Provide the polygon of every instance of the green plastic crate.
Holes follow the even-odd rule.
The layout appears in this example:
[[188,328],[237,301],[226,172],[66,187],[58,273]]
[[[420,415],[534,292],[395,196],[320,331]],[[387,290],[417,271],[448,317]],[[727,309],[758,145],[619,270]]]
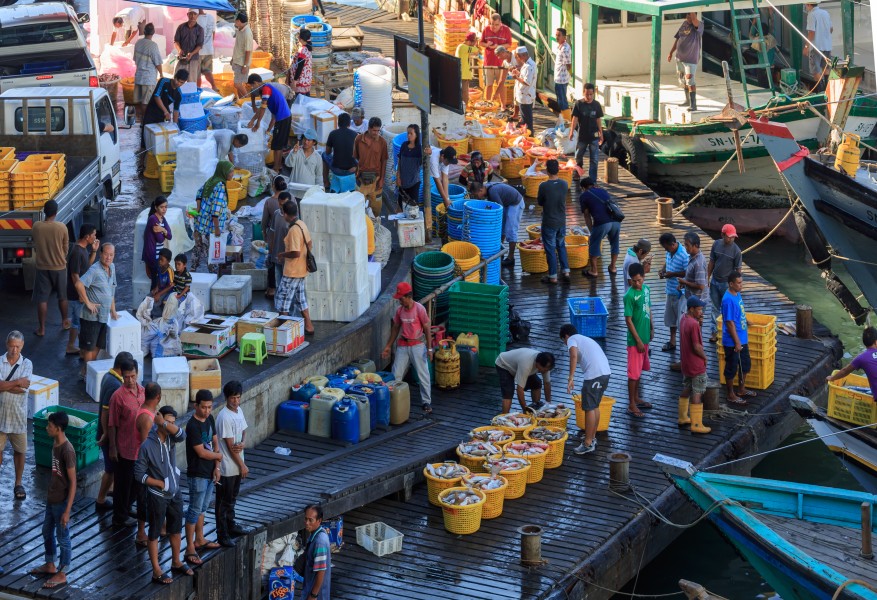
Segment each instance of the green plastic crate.
[[56,406],[50,406],[34,414],[33,422],[33,431],[45,433],[45,429],[48,422],[48,414],[61,410],[72,416],[78,417],[86,422],[86,427],[77,427],[69,426],[65,433],[67,437],[75,447],[79,446],[85,449],[89,443],[96,440],[98,421],[99,417],[96,413],[87,412],[66,407]]
[[501,353],[505,351],[506,344],[504,342],[500,347],[483,344],[479,338],[479,347],[478,354],[479,366],[488,366],[486,367],[494,366],[497,358]]
[[448,323],[448,329],[453,332],[461,333],[466,332],[480,333],[483,331],[492,332],[502,328],[508,328],[509,324],[508,316],[497,318],[474,316],[459,313],[451,310]]
[[451,305],[457,304],[461,304],[474,307],[497,307],[502,306],[507,311],[508,295],[508,286],[502,286],[479,283],[473,283],[461,281],[453,284],[449,289],[449,293]]
[[[34,438],[35,461],[37,465],[51,468],[52,464],[52,454],[53,442],[50,438],[47,442],[46,440]],[[100,456],[100,448],[95,445],[83,450],[78,449],[74,443],[74,448],[76,452],[76,469],[80,470],[97,461]]]

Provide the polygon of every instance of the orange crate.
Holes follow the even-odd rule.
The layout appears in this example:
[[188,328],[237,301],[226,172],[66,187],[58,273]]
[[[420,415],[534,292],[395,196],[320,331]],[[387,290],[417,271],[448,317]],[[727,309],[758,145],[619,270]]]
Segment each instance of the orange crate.
[[10,180],[10,176],[11,172],[18,163],[19,161],[13,158],[9,159],[4,159],[0,160],[0,181],[7,182]]
[[57,165],[56,161],[46,161],[21,161],[11,170],[11,178],[13,185],[17,182],[45,182],[46,186],[51,179],[57,179]]
[[24,162],[55,161],[56,163],[57,175],[59,179],[63,181],[66,176],[66,155],[61,153],[54,154],[35,154],[27,156]]
[[0,147],[0,160],[6,160],[13,159],[16,157],[14,156],[15,148],[13,147]]

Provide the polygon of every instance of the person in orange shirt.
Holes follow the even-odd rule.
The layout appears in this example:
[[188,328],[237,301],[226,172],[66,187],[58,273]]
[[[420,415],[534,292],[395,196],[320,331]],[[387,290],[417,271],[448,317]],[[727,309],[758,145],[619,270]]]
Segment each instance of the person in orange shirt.
[[277,254],[278,258],[284,259],[282,278],[278,286],[275,296],[275,307],[277,311],[284,315],[302,316],[305,321],[305,334],[309,336],[314,335],[314,327],[310,318],[305,290],[305,282],[308,274],[307,267],[307,250],[312,249],[312,243],[311,236],[306,224],[298,218],[298,208],[296,202],[287,202],[282,208],[285,220],[289,225],[289,229],[284,241],[285,251]]

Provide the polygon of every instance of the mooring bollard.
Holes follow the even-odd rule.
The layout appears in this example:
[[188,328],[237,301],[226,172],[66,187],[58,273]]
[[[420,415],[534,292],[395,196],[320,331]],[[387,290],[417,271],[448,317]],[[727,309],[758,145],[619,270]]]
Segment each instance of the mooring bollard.
[[628,491],[630,489],[629,476],[629,464],[632,458],[630,454],[625,452],[614,452],[609,455],[610,478],[609,483],[609,489],[618,492]]
[[720,384],[714,381],[708,381],[706,390],[702,396],[702,400],[704,407],[704,412],[716,412],[720,410],[719,396]]
[[606,158],[605,165],[605,182],[611,184],[617,184],[619,181],[619,163],[618,159],[614,157]]
[[808,305],[796,305],[796,337],[803,339],[810,339],[813,337],[812,332],[812,307]]
[[521,537],[521,556],[520,560],[521,564],[529,566],[535,566],[544,564],[541,554],[541,535],[543,531],[541,527],[534,525],[526,525],[517,529]]
[[871,532],[872,526],[871,511],[872,505],[866,501],[861,504],[862,530],[862,540],[860,556],[867,559],[873,559],[872,536]]
[[659,225],[664,226],[673,226],[673,207],[674,201],[672,198],[664,197],[660,197],[656,199],[656,201],[658,207],[657,220]]

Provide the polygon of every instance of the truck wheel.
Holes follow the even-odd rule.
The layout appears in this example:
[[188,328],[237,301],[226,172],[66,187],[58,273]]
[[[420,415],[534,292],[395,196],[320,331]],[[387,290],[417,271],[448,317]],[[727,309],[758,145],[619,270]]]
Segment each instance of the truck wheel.
[[620,159],[624,167],[629,171],[643,183],[648,183],[648,163],[647,154],[643,143],[639,140],[626,135],[621,135],[621,155]]

